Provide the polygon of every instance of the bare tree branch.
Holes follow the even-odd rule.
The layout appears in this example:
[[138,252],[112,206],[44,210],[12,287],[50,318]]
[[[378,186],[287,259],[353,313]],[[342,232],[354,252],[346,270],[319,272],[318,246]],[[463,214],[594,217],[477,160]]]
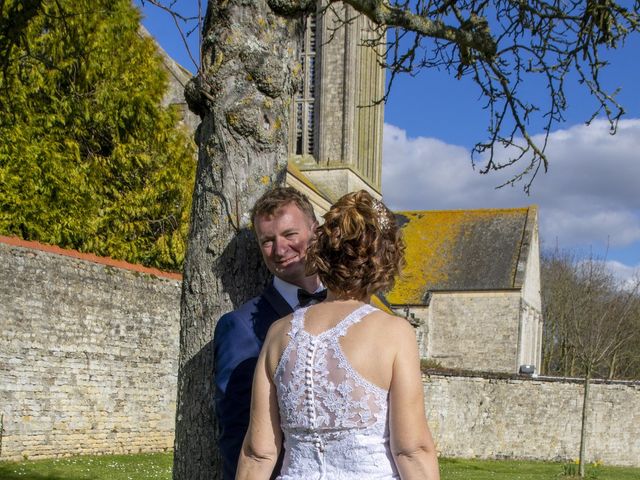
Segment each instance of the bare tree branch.
[[[548,170],[549,160],[545,153],[550,133],[555,126],[564,121],[564,113],[568,107],[565,94],[566,81],[571,73],[577,73],[578,81],[592,94],[596,106],[587,123],[600,114],[607,117],[613,134],[625,109],[616,101],[617,88],[610,92],[600,83],[599,72],[608,65],[599,58],[602,51],[619,47],[628,35],[639,33],[640,22],[638,1],[631,9],[613,1],[567,1],[470,0],[464,1],[440,0],[417,1],[343,0],[348,4],[380,25],[392,28],[392,35],[386,46],[384,61],[391,74],[384,100],[388,98],[396,75],[403,73],[415,74],[422,68],[444,69],[457,78],[469,76],[479,88],[488,113],[488,137],[473,147],[472,160],[485,173],[519,164],[525,165],[501,186],[523,181],[527,194],[538,172]],[[542,77],[547,94],[531,93],[524,86],[536,82],[536,77]],[[533,130],[542,121],[542,140],[535,139]],[[502,160],[506,152],[508,160]]]
[[[186,51],[193,64],[199,71],[200,67],[200,59],[201,39],[200,34],[202,30],[203,21],[202,8],[202,0],[197,0],[197,15],[185,15],[179,12],[176,6],[177,0],[169,0],[165,1],[159,0],[140,0],[143,6],[146,4],[150,4],[162,10],[171,16],[178,31]],[[188,42],[188,37],[195,33],[198,35],[198,45],[199,51],[194,54]]]
[[[378,38],[364,40],[372,47],[382,46],[380,61],[389,71],[387,90],[379,102],[388,100],[396,75],[409,73],[413,75],[425,68],[444,69],[458,79],[468,76],[478,87],[488,113],[488,135],[472,148],[472,162],[483,173],[523,164],[502,186],[523,182],[527,194],[539,172],[548,170],[550,163],[545,151],[553,128],[564,121],[564,113],[568,107],[565,92],[567,78],[572,72],[594,98],[595,108],[587,123],[602,114],[609,120],[611,134],[625,111],[616,99],[618,88],[608,91],[600,82],[599,73],[608,64],[600,59],[601,51],[622,46],[627,36],[640,32],[639,1],[632,8],[611,0],[573,0],[562,2],[555,0],[420,0],[268,0],[269,7],[277,14],[294,17],[331,9],[340,4],[348,5],[356,12],[365,15],[381,28]],[[159,7],[171,14],[186,45],[185,23],[196,20],[199,28],[203,17],[185,17],[175,11],[176,0],[140,0]],[[541,77],[546,87],[546,96],[523,87],[537,82],[536,77]],[[533,138],[537,128],[542,128],[542,140]],[[387,40],[384,29],[391,29],[391,38]],[[194,64],[198,64],[193,53],[188,50]],[[348,15],[343,21],[350,22]]]

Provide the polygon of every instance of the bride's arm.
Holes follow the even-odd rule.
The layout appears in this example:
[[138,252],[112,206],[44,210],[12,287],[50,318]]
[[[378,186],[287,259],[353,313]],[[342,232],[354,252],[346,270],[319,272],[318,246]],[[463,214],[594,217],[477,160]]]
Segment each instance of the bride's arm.
[[390,389],[390,421],[391,449],[402,480],[440,480],[437,457],[434,443],[427,424],[424,408],[424,393],[417,344],[413,328],[408,322],[404,321],[400,324],[395,324],[398,328],[396,337],[398,348],[393,367]]
[[279,455],[282,439],[276,390],[267,365],[267,353],[270,340],[269,333],[258,359],[253,382],[250,418],[249,427],[241,449],[236,477],[237,480],[243,480],[248,479],[252,480],[269,479]]

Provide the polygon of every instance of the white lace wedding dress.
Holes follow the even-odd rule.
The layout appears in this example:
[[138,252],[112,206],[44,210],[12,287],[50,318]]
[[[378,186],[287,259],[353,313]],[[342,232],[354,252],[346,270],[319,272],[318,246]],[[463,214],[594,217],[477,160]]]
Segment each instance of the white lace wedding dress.
[[275,373],[275,377],[284,442],[285,456],[279,480],[362,480],[399,478],[389,447],[388,406],[388,392],[366,380],[351,367],[340,346],[339,339],[347,333],[348,328],[376,309],[365,304],[353,312],[334,327],[315,337],[304,330],[304,318],[307,308],[297,310],[293,315],[290,340],[282,355]]

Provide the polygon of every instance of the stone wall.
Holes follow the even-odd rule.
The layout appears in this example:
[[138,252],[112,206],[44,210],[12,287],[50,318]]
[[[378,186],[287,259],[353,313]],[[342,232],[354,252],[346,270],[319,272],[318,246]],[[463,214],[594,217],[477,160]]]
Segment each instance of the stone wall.
[[[581,419],[583,385],[580,381],[562,380],[555,378],[490,378],[486,376],[435,375],[425,376],[425,404],[431,428],[440,453],[446,457],[483,458],[512,458],[546,460],[572,460],[578,457]],[[596,382],[591,385],[590,409],[588,413],[586,457],[589,462],[599,460],[609,465],[640,466],[640,382]]]
[[71,454],[146,452],[173,449],[173,439],[179,342],[179,313],[180,281],[178,275],[168,275],[103,259],[5,238],[0,240],[0,329],[0,413],[3,417],[2,450],[1,459],[33,458]]
[[518,353],[521,295],[519,291],[515,290],[510,292],[460,292],[434,293],[428,310],[427,329],[427,356],[436,360],[446,367],[485,371],[497,371],[511,373],[518,372]]
[[[40,245],[0,238],[0,372],[0,410],[4,423],[0,460],[57,456],[71,454],[145,452],[171,450],[173,439],[179,333],[180,277],[138,267]],[[431,427],[441,454],[452,457],[556,459],[574,459],[578,454],[582,385],[576,381],[491,374],[465,375],[425,375],[425,401]],[[640,383],[611,382],[593,384],[587,458],[611,464],[640,466]]]

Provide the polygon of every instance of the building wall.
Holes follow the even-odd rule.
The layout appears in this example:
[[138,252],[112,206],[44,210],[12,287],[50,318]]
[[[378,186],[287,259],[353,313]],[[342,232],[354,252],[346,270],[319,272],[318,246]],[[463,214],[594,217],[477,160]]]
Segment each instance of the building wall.
[[173,448],[179,341],[179,315],[180,281],[175,278],[165,278],[30,248],[25,248],[0,242],[0,352],[0,412],[3,416],[2,459],[34,458],[67,454],[116,453],[161,451]]
[[526,228],[532,230],[524,237],[530,239],[530,244],[524,245],[522,251],[526,253],[524,272],[522,276],[522,301],[520,317],[520,328],[518,350],[518,360],[517,365],[529,365],[534,366],[536,371],[540,371],[542,352],[543,318],[542,319],[539,239],[538,232],[537,208],[533,205],[529,210],[529,216]]
[[384,95],[385,74],[379,63],[378,53],[369,44],[385,33],[372,31],[373,23],[347,5],[334,5],[329,9],[326,0],[321,3],[325,9],[318,19],[317,54],[315,135],[317,140],[314,155],[293,155],[289,158],[313,181],[314,185],[334,200],[351,191],[363,188],[380,197],[383,116],[384,110],[382,103],[378,103]]
[[[583,384],[578,381],[561,381],[549,378],[493,378],[432,375],[425,377],[425,406],[434,438],[441,455],[449,457],[480,458],[511,458],[566,461],[578,458],[579,450]],[[640,382],[592,383],[587,426],[586,458],[588,462],[599,460],[605,464],[640,467]]]
[[[381,181],[382,149],[384,114],[384,103],[380,102],[384,98],[386,71],[380,65],[381,58],[384,58],[384,46],[386,37],[383,30],[377,28],[372,21],[363,15],[359,15],[356,22],[358,50],[356,62],[355,119],[354,142],[357,146],[355,150],[355,165],[361,176],[377,190],[381,192]],[[378,44],[378,48],[373,48],[371,44]]]
[[531,243],[528,248],[524,280],[522,287],[524,301],[539,312],[542,310],[541,297],[540,262],[540,254],[538,228],[537,213],[536,218],[533,228],[535,232],[529,236]]
[[[363,189],[369,192],[375,198],[381,199],[381,195],[371,186],[364,181],[358,174],[349,168],[337,167],[339,168],[333,168],[310,170],[305,170],[304,174],[314,185],[318,185],[328,197],[335,201],[347,193]],[[307,193],[304,189],[302,193]]]
[[307,196],[314,210],[317,221],[323,221],[322,216],[329,210],[331,203],[323,196],[318,193],[309,183],[305,181],[304,177],[294,175],[289,168],[287,172],[284,185],[292,187]]
[[517,350],[519,339],[519,327],[521,300],[519,291],[505,292],[471,292],[433,293],[428,311],[427,355],[446,367],[474,370],[515,373],[518,366]]
[[352,29],[345,28],[343,21],[345,6],[338,4],[319,18],[318,23],[319,28],[317,46],[321,51],[318,57],[317,98],[318,114],[316,118],[318,146],[316,162],[320,165],[350,164],[352,158],[343,158],[344,151],[350,151],[351,145],[345,143],[350,140],[348,133],[344,131],[345,125],[348,129],[353,123],[353,106],[347,103],[345,97],[347,93],[344,88],[349,88],[345,67],[349,63],[345,58],[351,59],[355,52],[355,42],[349,42]]

